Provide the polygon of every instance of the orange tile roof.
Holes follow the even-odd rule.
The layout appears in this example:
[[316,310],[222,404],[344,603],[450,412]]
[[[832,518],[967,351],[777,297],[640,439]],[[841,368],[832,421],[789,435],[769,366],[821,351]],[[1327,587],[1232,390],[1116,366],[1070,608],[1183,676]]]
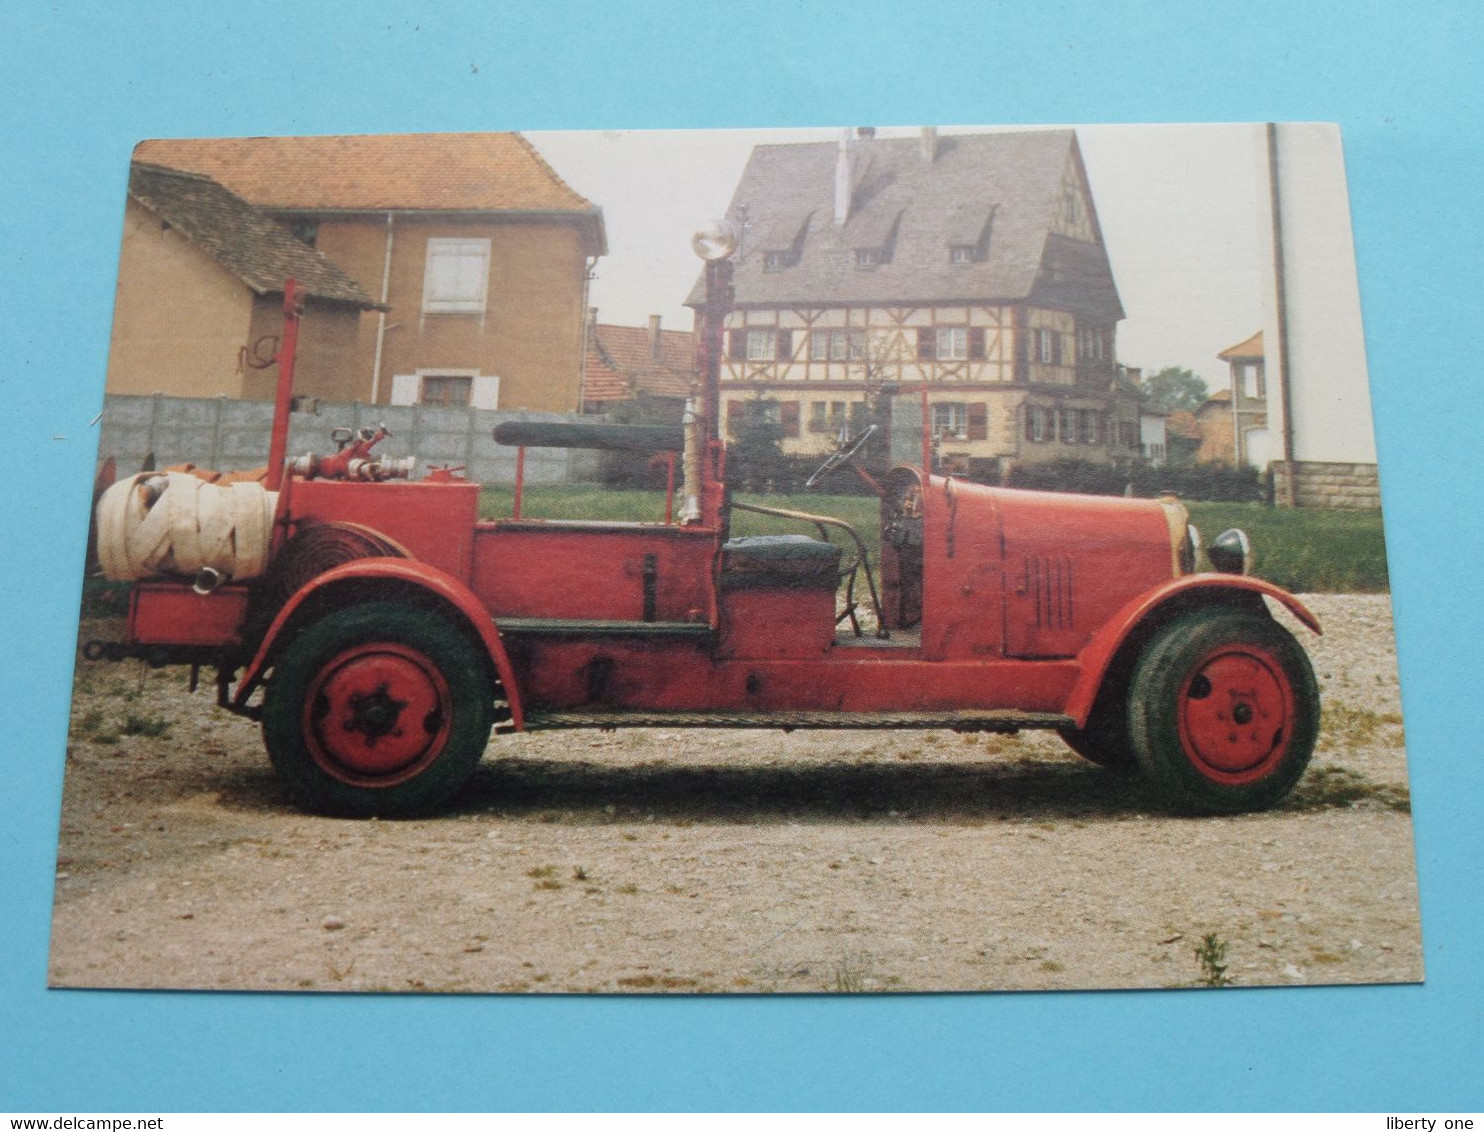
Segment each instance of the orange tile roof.
[[1217,356],[1219,360],[1229,361],[1239,359],[1261,359],[1265,357],[1263,338],[1263,332],[1259,331],[1246,340],[1221,352]]
[[634,392],[620,372],[610,366],[596,349],[588,349],[583,391],[583,402],[614,402],[630,400],[634,397]]
[[598,213],[593,204],[569,187],[519,133],[459,133],[344,136],[148,140],[135,147],[134,160],[207,174],[256,206],[280,210],[327,211],[345,210],[518,211]]
[[589,340],[584,398],[588,402],[628,400],[639,394],[680,399],[691,395],[695,382],[693,335],[687,331],[661,330],[659,358],[654,357],[648,328],[599,324]]
[[1189,410],[1176,410],[1170,414],[1166,421],[1166,430],[1168,434],[1187,439],[1202,439],[1204,429]]

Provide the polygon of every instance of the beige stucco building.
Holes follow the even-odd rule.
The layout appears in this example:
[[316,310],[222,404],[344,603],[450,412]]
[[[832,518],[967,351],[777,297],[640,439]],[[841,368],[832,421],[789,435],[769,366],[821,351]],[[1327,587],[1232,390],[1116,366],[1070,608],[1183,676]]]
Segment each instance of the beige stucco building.
[[[514,133],[147,141],[136,148],[136,160],[209,177],[274,222],[360,287],[368,313],[357,319],[307,319],[301,338],[308,372],[330,398],[378,403],[425,403],[563,411],[578,409],[582,378],[587,280],[593,263],[606,249],[602,211],[565,184],[524,138]],[[246,325],[235,310],[224,318],[216,305],[202,305],[181,335],[183,352],[236,350],[272,328],[277,316],[264,308]],[[156,308],[152,318],[163,325],[173,321],[157,300],[172,288],[158,270],[144,289],[136,281],[138,266],[126,251],[120,283],[120,309]],[[110,368],[110,392],[147,392],[148,379],[133,361],[116,376]],[[202,395],[232,391],[204,381],[199,389],[168,389]],[[183,288],[200,274],[199,265],[181,264]],[[250,380],[236,396],[257,395]]]
[[107,374],[109,393],[272,398],[277,368],[260,364],[275,355],[282,322],[283,280],[291,275],[299,281],[305,301],[296,385],[306,395],[348,400],[354,395],[345,358],[354,350],[360,315],[376,306],[364,289],[282,227],[209,178],[136,162],[131,168]]

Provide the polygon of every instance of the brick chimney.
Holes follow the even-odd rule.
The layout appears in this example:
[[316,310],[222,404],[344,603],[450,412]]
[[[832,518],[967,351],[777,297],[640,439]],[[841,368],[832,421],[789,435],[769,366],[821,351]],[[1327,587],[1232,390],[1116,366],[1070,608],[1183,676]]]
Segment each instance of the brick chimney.
[[930,163],[935,160],[937,145],[937,131],[935,127],[922,127],[920,141],[920,154],[923,161]]
[[662,354],[661,315],[652,313],[649,317],[648,331],[650,350],[652,360],[659,361]]

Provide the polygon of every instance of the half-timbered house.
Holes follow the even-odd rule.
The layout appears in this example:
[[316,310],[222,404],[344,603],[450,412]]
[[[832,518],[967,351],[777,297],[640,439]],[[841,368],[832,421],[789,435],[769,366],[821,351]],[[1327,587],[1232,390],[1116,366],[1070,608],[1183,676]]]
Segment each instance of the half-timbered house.
[[825,452],[843,426],[890,418],[879,411],[882,398],[895,394],[919,403],[925,387],[930,424],[943,463],[992,474],[1013,465],[1074,456],[1102,463],[1139,458],[1138,397],[1117,381],[1116,328],[1123,315],[1076,136],[1069,130],[940,136],[929,128],[918,137],[878,138],[866,129],[831,143],[758,146],[751,154],[727,214],[741,233],[722,374],[724,419],[732,431],[747,412],[765,414],[781,423],[786,453]]

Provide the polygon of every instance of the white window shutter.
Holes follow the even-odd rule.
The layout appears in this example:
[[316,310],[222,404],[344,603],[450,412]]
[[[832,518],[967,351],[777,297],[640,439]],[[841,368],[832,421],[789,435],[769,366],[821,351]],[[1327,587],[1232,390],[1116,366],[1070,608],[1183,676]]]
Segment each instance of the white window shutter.
[[499,392],[499,377],[494,375],[478,375],[473,377],[470,402],[471,408],[492,410],[498,408]]
[[393,375],[392,382],[390,404],[395,405],[414,405],[419,402],[420,396],[421,377],[416,374]]
[[428,240],[425,266],[423,308],[424,313],[481,313],[485,310],[491,243],[490,239],[462,239],[434,238]]

